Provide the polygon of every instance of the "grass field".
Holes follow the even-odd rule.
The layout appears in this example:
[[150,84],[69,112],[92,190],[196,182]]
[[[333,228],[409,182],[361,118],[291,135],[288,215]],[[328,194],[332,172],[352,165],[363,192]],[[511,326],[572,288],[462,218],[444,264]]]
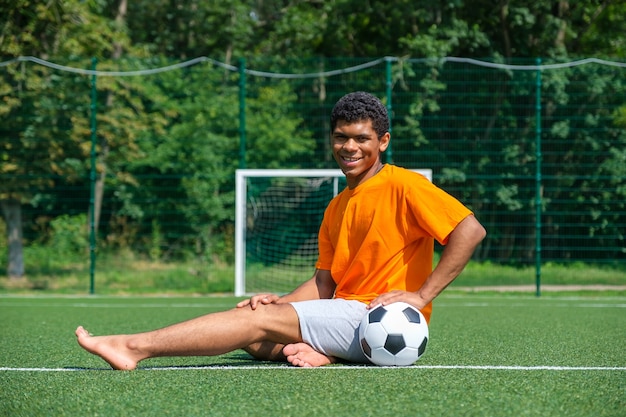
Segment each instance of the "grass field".
[[412,368],[386,368],[338,365],[317,369],[296,369],[286,365],[254,361],[241,351],[213,358],[162,358],[143,361],[135,372],[110,371],[105,362],[79,349],[72,332],[79,323],[96,334],[142,331],[233,306],[234,297],[168,297],[0,296],[0,416],[195,416],[622,416],[626,415],[626,297],[593,297],[445,294],[438,299],[430,328],[431,338],[425,356]]

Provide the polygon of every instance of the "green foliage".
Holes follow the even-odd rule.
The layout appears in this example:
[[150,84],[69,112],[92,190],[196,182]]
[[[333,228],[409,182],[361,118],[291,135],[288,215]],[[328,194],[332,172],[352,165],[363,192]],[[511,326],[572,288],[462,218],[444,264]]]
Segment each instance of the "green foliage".
[[52,229],[52,237],[50,245],[57,252],[57,256],[68,259],[72,259],[83,256],[87,251],[89,247],[89,242],[87,230],[86,214],[81,214],[76,216],[62,215],[57,217],[50,222]]
[[[95,291],[100,295],[151,294],[201,294],[232,293],[234,289],[234,268],[231,261],[227,264],[217,259],[204,259],[193,256],[183,261],[163,261],[168,256],[166,250],[161,253],[161,260],[152,259],[156,251],[145,256],[125,250],[98,253],[95,274]],[[46,289],[49,294],[86,294],[89,289],[89,263],[86,257],[73,257],[67,252],[60,253],[54,246],[34,244],[25,248],[24,254],[26,261],[27,279],[17,284],[12,282],[8,278],[0,279],[0,293],[11,294],[27,293],[32,295],[32,290]],[[601,285],[608,286],[606,292],[615,295],[625,294],[626,278],[626,266],[599,266],[578,262],[563,264],[548,262],[541,269],[541,285],[571,286],[586,294],[602,294],[594,286]],[[451,292],[484,291],[488,286],[493,292],[499,289],[517,293],[535,293],[536,270],[533,266],[516,267],[493,262],[477,262],[471,261],[450,288]],[[249,265],[247,272],[250,276],[269,276],[278,281],[275,285],[278,292],[288,292],[312,275],[315,260],[313,256],[301,260],[302,265],[299,273],[287,272],[279,267],[257,263]],[[563,287],[563,292],[568,293],[572,288]],[[158,240],[155,236],[153,252]],[[437,252],[434,263],[438,262]],[[228,244],[226,240],[220,244]]]
[[[11,196],[27,203],[37,189],[46,189],[59,182],[75,180],[82,172],[89,147],[85,145],[88,130],[89,86],[87,78],[68,73],[61,73],[41,66],[27,72],[26,64],[15,62],[3,68],[0,86],[4,98],[0,104],[0,114],[3,118],[0,129],[0,136],[12,140],[0,142],[0,158],[3,162],[0,174],[12,176],[13,181],[0,183],[0,198]],[[0,55],[4,60],[21,56],[34,56],[42,58],[63,57],[62,62],[85,67],[91,56],[105,56],[111,49],[114,36],[106,19],[90,8],[88,3],[78,0],[49,2],[45,4],[21,0],[13,3],[11,7],[4,6],[2,13],[6,18],[0,42]]]
[[595,1],[588,2],[578,2],[573,9],[576,13],[574,23],[579,28],[573,32],[573,42],[578,52],[622,57],[626,55],[626,38],[623,33],[626,33],[626,21],[622,18],[626,13],[626,3],[618,1],[605,2]]
[[153,219],[152,224],[152,232],[151,247],[149,250],[149,256],[152,261],[158,261],[162,255],[162,251],[161,246],[164,244],[160,225],[156,219]]
[[247,120],[249,128],[248,136],[251,140],[248,144],[246,167],[279,168],[289,165],[297,169],[301,160],[306,160],[312,157],[315,145],[311,133],[305,129],[301,128],[304,122],[303,116],[297,112],[296,106],[298,97],[290,88],[289,84],[284,82],[269,86],[261,86],[254,97],[247,100],[250,115]]
[[8,242],[6,230],[6,224],[0,216],[0,265],[7,265],[8,261],[8,250],[7,252]]
[[[547,65],[590,56],[621,58],[626,47],[625,3],[595,0],[551,2],[428,1],[339,0],[307,2],[262,1],[190,1],[181,6],[168,1],[81,0],[38,2],[19,0],[1,5],[0,57],[4,60],[31,55],[81,69],[91,68],[94,57],[99,71],[133,71],[166,66],[192,57],[206,56],[228,64],[245,57],[249,68],[284,73],[313,73],[347,67],[381,56],[403,57],[392,67],[393,150],[388,159],[401,165],[433,167],[436,180],[473,208],[486,224],[490,234],[478,258],[532,263],[534,242],[526,232],[534,227],[535,99],[536,72],[483,69],[455,63],[421,59],[448,56],[488,58],[497,63],[533,64],[538,56]],[[338,76],[279,80],[247,74],[245,107],[239,100],[239,72],[205,63],[173,71],[141,76],[98,76],[94,86],[90,76],[56,70],[32,63],[12,61],[0,69],[0,199],[14,198],[25,204],[26,237],[44,242],[39,234],[55,216],[87,212],[91,141],[91,88],[96,88],[97,135],[96,170],[103,182],[98,241],[102,250],[128,248],[154,259],[232,259],[233,183],[235,168],[308,167],[334,168],[327,141],[327,116],[335,100],[349,90],[366,89],[385,99],[387,86],[384,65]],[[625,115],[623,70],[595,65],[541,72],[541,99],[544,196],[548,257],[573,260],[590,237],[600,249],[582,254],[605,262],[622,261],[624,242],[624,183]],[[241,159],[241,106],[246,111],[245,160]],[[565,234],[557,218],[572,228]]]

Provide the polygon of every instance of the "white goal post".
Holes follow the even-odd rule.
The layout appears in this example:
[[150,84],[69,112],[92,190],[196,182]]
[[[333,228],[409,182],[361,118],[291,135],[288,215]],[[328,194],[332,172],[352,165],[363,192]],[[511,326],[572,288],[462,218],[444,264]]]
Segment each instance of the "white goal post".
[[[345,188],[346,184],[344,175],[340,169],[237,169],[236,174],[235,223],[235,296],[243,296],[251,293],[266,292],[280,293],[289,291],[311,276],[317,256],[317,233],[325,207],[332,198]],[[420,173],[432,182],[432,169],[415,169],[411,171]],[[279,252],[275,257],[270,253],[273,247]],[[249,242],[254,244],[255,248],[246,248]],[[249,268],[254,269],[254,274],[250,273]],[[296,233],[306,230],[306,234]],[[251,274],[255,276],[249,283]]]

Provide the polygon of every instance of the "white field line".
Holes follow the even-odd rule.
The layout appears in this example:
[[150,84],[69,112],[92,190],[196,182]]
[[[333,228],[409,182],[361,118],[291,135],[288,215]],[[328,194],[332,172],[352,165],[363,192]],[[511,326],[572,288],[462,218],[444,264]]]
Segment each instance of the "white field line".
[[[164,298],[162,302],[142,302],[138,303],[128,302],[107,302],[101,299],[67,302],[55,302],[54,299],[48,300],[42,299],[36,300],[32,299],[4,298],[0,296],[0,308],[5,307],[17,308],[22,307],[30,308],[35,307],[58,308],[109,308],[113,309],[122,308],[207,308],[212,310],[219,309],[230,309],[235,307],[235,303],[217,303],[213,301],[201,302],[194,302],[168,301]],[[565,299],[510,299],[504,300],[495,298],[489,299],[482,299],[485,301],[470,300],[458,302],[452,302],[444,299],[436,302],[436,307],[452,308],[457,307],[503,307],[522,308],[539,306],[543,307],[608,308],[626,308],[626,302],[618,302],[614,303],[595,300],[571,298]],[[614,301],[623,301],[619,299]]]
[[[209,365],[205,366],[139,367],[138,370],[143,371],[170,371],[203,370],[209,371],[218,370],[258,370],[279,369],[284,370],[307,369],[318,369],[339,371],[340,370],[366,370],[389,369],[417,369],[472,370],[491,370],[514,371],[619,371],[623,372],[626,371],[626,367],[612,367],[576,366],[511,366],[489,365],[417,365],[405,367],[381,366],[354,365],[338,366],[331,366],[316,368],[300,368],[287,365],[252,365],[234,366]],[[0,372],[68,372],[91,371],[110,371],[113,369],[105,368],[33,368],[11,367],[0,367]]]
[[41,303],[37,302],[33,303],[9,302],[0,302],[0,307],[25,307],[30,308],[34,307],[69,308],[200,308],[223,309],[235,308],[235,303],[224,304],[208,303],[141,303],[137,304],[133,303],[111,303],[89,302],[61,303],[53,303],[47,302]]
[[551,303],[532,303],[512,302],[506,303],[495,301],[497,302],[479,302],[449,303],[441,302],[436,304],[436,307],[446,307],[450,308],[457,307],[511,307],[515,308],[538,307],[552,307],[585,308],[626,308],[626,304],[618,303],[614,304],[610,303],[579,303],[575,304],[571,303],[561,303],[557,302]]

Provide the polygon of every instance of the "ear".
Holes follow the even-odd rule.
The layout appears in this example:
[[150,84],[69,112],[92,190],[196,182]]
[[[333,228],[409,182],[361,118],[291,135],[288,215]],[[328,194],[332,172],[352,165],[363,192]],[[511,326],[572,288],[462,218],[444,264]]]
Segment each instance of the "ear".
[[379,152],[381,152],[381,153],[385,151],[389,145],[390,141],[390,133],[388,132],[386,132],[383,136],[379,138]]

